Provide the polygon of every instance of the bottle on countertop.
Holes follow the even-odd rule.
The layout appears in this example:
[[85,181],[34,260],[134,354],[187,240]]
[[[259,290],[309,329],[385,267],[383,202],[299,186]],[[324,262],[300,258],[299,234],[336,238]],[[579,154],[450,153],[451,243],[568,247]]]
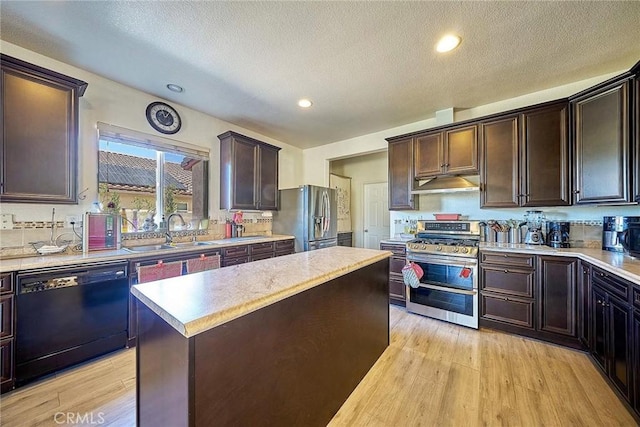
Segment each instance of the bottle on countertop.
[[225,238],[231,238],[232,236],[232,229],[233,225],[231,221],[227,219],[225,225]]

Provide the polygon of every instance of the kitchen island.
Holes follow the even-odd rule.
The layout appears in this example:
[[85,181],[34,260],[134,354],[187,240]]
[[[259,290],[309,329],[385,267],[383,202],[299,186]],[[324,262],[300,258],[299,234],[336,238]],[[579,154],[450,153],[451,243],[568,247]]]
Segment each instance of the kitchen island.
[[137,425],[207,426],[242,425],[326,425],[389,344],[388,261],[391,252],[344,247],[332,247],[316,251],[306,252],[134,286],[131,290],[138,301],[137,398]]

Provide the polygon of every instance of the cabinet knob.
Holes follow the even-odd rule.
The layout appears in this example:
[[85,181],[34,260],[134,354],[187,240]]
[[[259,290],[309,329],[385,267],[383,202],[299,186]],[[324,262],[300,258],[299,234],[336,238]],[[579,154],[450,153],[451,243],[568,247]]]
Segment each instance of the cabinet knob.
[[602,300],[599,299],[595,302],[598,304],[602,304]]
[[442,168],[446,167],[446,163],[445,165],[444,163],[439,166]]
[[508,269],[504,269],[503,272],[505,273],[509,273],[509,270]]
[[573,194],[579,194],[580,192],[580,190],[575,190],[574,189]]

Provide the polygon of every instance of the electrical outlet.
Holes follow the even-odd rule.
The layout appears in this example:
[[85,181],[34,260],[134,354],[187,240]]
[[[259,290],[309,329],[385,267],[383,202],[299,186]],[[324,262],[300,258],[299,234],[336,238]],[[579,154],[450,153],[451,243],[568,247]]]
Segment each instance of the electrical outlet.
[[75,227],[78,228],[82,223],[82,216],[80,215],[66,215],[65,220],[65,228],[72,228],[72,226],[71,222],[75,222]]

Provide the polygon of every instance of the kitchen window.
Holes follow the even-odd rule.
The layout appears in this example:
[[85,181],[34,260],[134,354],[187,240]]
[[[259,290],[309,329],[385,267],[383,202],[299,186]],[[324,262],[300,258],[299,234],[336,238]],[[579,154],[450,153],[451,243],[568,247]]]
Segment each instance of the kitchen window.
[[[184,219],[187,225],[196,224],[198,220],[208,217],[208,173],[209,153],[206,149],[171,139],[147,134],[98,122],[98,180],[99,198],[104,211],[111,211],[127,217],[126,226],[122,231],[132,232],[153,231],[172,213],[179,213]],[[179,227],[181,221],[177,220],[172,224]]]

